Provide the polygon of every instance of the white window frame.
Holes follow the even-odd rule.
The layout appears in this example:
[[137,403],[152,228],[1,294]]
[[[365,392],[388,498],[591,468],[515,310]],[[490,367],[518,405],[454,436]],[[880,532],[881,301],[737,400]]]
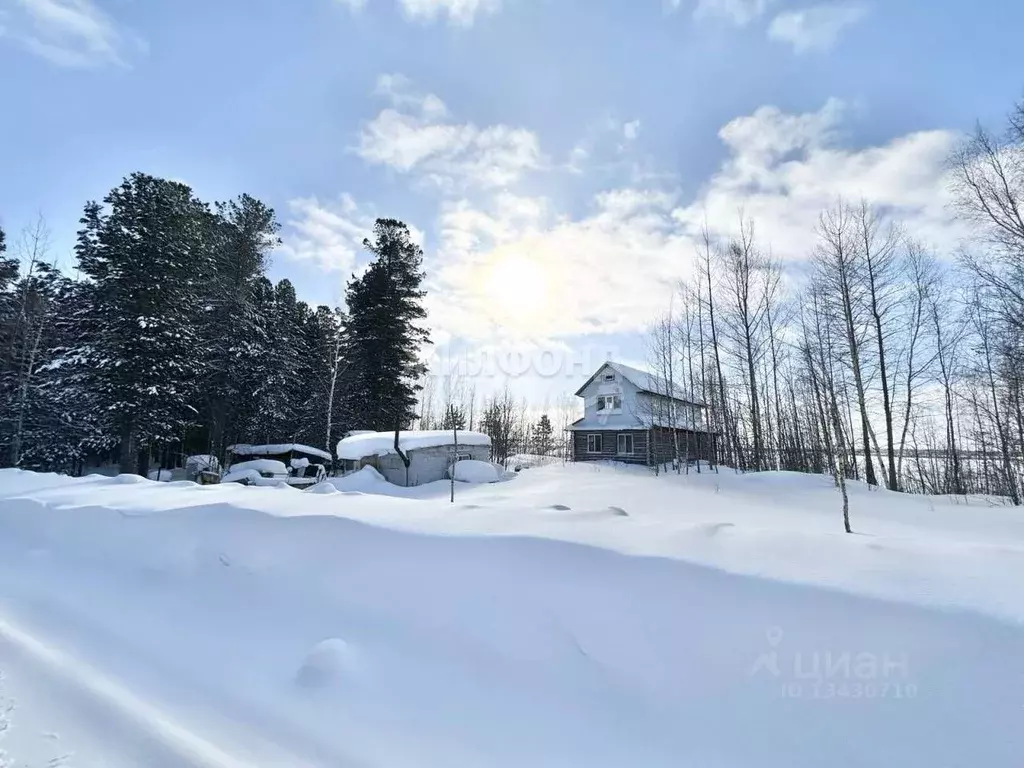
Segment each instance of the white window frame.
[[[600,412],[621,412],[622,408],[622,398],[618,393],[613,395],[598,395],[596,401],[596,410]],[[619,402],[616,407],[616,400]]]
[[[633,433],[619,433],[617,436],[617,454],[622,455],[633,455],[635,452],[635,441]],[[628,438],[629,450],[625,450],[625,445]]]
[[603,376],[603,381],[606,382],[614,382],[615,380],[615,374],[613,373],[608,373]]
[[591,433],[587,435],[587,453],[603,453],[603,435],[600,433]]

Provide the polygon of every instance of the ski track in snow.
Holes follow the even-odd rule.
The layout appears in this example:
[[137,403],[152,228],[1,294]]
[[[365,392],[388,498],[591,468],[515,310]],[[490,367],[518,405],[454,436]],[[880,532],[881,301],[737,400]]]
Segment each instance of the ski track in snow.
[[[0,612],[0,662],[15,671],[12,681],[16,689],[6,695],[11,699],[20,690],[32,689],[33,698],[46,701],[45,717],[56,730],[64,723],[72,723],[75,730],[88,730],[91,740],[102,746],[104,754],[90,759],[102,759],[102,765],[145,766],[149,768],[178,768],[183,765],[201,768],[252,768],[252,764],[234,757],[180,725],[146,701],[91,667],[20,628]],[[19,716],[18,699],[14,697],[11,718],[16,727]],[[70,765],[76,756],[70,754],[66,760]]]

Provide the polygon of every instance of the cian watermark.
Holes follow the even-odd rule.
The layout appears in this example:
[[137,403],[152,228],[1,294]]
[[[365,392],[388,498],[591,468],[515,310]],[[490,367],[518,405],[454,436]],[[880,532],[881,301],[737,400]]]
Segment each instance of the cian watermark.
[[910,661],[906,653],[879,652],[871,650],[831,649],[790,651],[783,648],[784,631],[775,626],[766,632],[769,649],[755,660],[750,671],[750,676],[774,680],[779,684],[778,693],[785,698],[822,699],[915,699],[919,689],[911,676]]

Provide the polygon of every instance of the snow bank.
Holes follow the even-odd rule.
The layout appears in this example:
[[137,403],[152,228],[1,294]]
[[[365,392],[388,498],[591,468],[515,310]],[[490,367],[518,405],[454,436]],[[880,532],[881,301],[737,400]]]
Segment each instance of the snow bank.
[[[339,441],[337,448],[337,458],[344,460],[358,460],[368,456],[394,454],[394,432],[371,432],[362,434],[354,434]],[[401,431],[399,437],[399,444],[403,451],[425,448],[453,445],[455,439],[451,430],[437,430],[435,431]],[[490,437],[481,433],[460,430],[457,437],[459,445],[491,446]]]
[[[3,696],[17,701],[8,751],[19,766],[32,754],[12,751],[42,733],[61,734],[61,754],[74,752],[74,765],[340,766],[486,768],[677,768],[682,765],[740,768],[862,768],[881,765],[1018,767],[1021,752],[1020,713],[1024,704],[1024,519],[1019,511],[850,488],[855,537],[841,533],[838,496],[827,479],[783,474],[740,477],[728,472],[654,477],[640,468],[554,466],[531,469],[507,484],[460,486],[451,505],[446,484],[404,490],[421,498],[152,483],[0,471],[0,665],[9,674]],[[366,469],[331,483],[374,478]]]
[[374,467],[366,466],[359,470],[340,477],[329,478],[318,486],[321,490],[314,489],[315,492],[325,493],[327,488],[332,488],[337,491],[346,492],[373,493],[380,493],[391,485]]
[[[461,482],[472,483],[495,483],[501,479],[498,469],[490,462],[471,460],[462,460],[454,463],[454,479]],[[449,476],[452,476],[452,469],[449,469]]]

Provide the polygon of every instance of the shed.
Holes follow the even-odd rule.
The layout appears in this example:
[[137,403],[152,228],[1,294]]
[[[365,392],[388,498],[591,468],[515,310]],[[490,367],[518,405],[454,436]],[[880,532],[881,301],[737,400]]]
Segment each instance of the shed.
[[455,460],[489,461],[491,442],[488,436],[478,432],[460,431],[456,434],[449,430],[439,431],[403,431],[399,433],[399,445],[410,461],[408,469],[395,449],[395,432],[373,432],[354,434],[341,440],[337,447],[337,456],[342,473],[356,471],[365,466],[372,466],[391,483],[401,486],[414,486],[446,479],[449,468]]

